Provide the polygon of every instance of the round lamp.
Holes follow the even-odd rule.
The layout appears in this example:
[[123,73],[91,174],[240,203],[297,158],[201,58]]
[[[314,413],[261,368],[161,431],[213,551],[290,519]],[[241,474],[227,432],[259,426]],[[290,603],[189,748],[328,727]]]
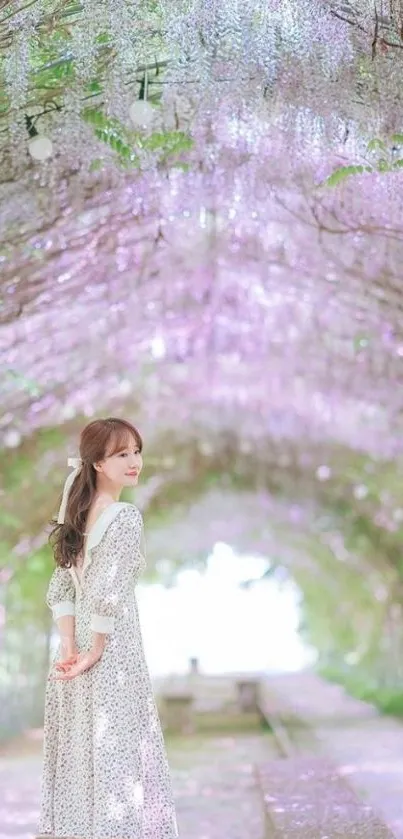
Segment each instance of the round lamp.
[[52,141],[48,138],[44,136],[37,135],[29,141],[28,147],[29,151],[32,158],[39,161],[43,161],[51,157],[53,150],[53,146]]
[[136,128],[140,127],[149,128],[153,121],[155,116],[155,111],[148,101],[144,100],[137,100],[130,106],[129,113],[131,121]]

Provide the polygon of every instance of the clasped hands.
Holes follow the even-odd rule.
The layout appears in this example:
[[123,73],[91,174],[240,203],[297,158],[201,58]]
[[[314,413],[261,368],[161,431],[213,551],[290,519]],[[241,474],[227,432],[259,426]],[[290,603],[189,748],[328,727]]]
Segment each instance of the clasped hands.
[[70,680],[84,673],[90,669],[98,662],[102,655],[103,650],[103,646],[99,645],[94,646],[88,651],[79,654],[74,640],[68,639],[66,640],[62,639],[61,650],[62,658],[54,664],[54,669],[49,678],[52,680],[60,680],[65,681]]

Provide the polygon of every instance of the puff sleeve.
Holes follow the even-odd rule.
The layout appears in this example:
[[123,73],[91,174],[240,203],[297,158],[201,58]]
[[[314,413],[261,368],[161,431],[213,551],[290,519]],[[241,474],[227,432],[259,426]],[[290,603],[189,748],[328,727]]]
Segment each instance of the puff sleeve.
[[115,626],[115,619],[127,596],[130,588],[139,572],[143,568],[144,559],[140,550],[140,546],[143,529],[143,520],[140,511],[134,506],[129,506],[120,511],[109,527],[102,542],[102,555],[98,565],[96,578],[93,582],[90,601],[91,605],[91,631],[107,634],[113,633]]
[[52,611],[55,620],[65,616],[75,616],[75,587],[70,573],[67,568],[57,567],[54,571],[50,580],[47,592],[46,599],[47,604]]

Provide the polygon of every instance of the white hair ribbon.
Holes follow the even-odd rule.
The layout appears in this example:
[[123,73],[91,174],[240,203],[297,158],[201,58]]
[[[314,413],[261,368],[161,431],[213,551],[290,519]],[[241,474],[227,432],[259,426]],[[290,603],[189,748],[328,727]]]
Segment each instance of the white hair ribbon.
[[83,464],[81,458],[68,458],[68,466],[72,467],[74,471],[69,474],[64,485],[62,498],[58,514],[57,521],[59,524],[63,524],[65,520],[65,515],[70,491],[75,479],[81,470]]

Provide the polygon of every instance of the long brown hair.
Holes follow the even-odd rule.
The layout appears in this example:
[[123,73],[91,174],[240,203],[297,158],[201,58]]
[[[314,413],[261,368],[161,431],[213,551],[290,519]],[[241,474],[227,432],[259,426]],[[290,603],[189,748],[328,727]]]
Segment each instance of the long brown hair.
[[130,441],[134,439],[141,452],[144,444],[137,428],[128,421],[112,417],[92,421],[83,430],[80,437],[80,455],[82,462],[82,467],[74,481],[69,494],[64,523],[55,525],[50,535],[49,540],[53,548],[56,565],[69,568],[77,563],[77,557],[84,545],[84,533],[88,514],[96,492],[96,472],[94,464],[125,449]]

